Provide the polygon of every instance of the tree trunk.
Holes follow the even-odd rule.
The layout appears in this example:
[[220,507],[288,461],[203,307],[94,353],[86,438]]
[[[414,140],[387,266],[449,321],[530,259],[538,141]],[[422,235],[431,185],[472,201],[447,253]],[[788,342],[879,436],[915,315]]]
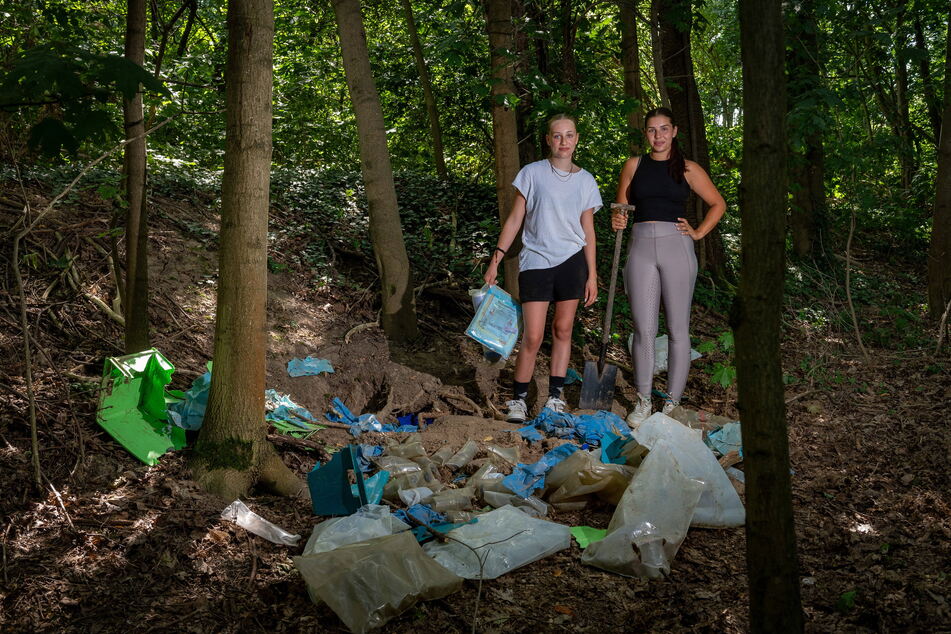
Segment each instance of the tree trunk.
[[[146,144],[142,92],[138,91],[131,100],[124,100],[123,107],[126,139],[136,139],[126,145],[124,152],[125,192],[128,205],[126,221],[126,266],[125,289],[121,294],[125,321],[124,343],[126,353],[138,352],[149,348],[148,287],[148,226],[146,196]],[[144,64],[146,17],[146,0],[129,0],[125,44],[125,57],[140,66]]]
[[932,134],[936,147],[939,141],[941,126],[941,104],[937,97],[930,66],[930,56],[922,25],[921,18],[915,17],[914,24],[916,47],[921,54],[918,60],[918,64],[924,98],[932,128]]
[[361,161],[361,169],[365,184],[370,216],[370,233],[382,286],[382,302],[381,325],[388,338],[395,341],[403,341],[415,338],[418,334],[411,274],[401,226],[390,158],[387,146],[386,128],[377,90],[373,80],[359,0],[332,0],[337,23],[347,83],[357,122]]
[[192,464],[196,479],[207,489],[229,501],[246,495],[257,481],[279,493],[289,495],[306,494],[307,488],[284,464],[267,440],[264,413],[266,330],[267,239],[271,145],[272,48],[274,31],[272,0],[229,0],[227,13],[228,49],[226,72],[226,146],[223,172],[218,291],[212,379],[206,415],[195,448]]
[[[544,38],[530,37],[524,29],[514,29],[513,38],[516,58],[513,81],[518,100],[515,111],[516,119],[519,165],[525,165],[540,159],[539,152],[541,137],[534,115],[536,99],[547,99],[550,95],[550,91],[544,90],[537,92],[521,84],[516,78],[521,74],[527,74],[531,72],[533,60],[529,44],[535,51],[535,68],[542,77],[547,77],[547,44]],[[512,0],[511,4],[515,23],[522,23],[526,18],[538,24],[546,24],[542,9],[537,2],[524,3],[519,0]]]
[[561,14],[561,26],[562,52],[561,69],[562,73],[561,80],[572,87],[576,87],[578,83],[578,77],[577,66],[574,48],[577,32],[577,23],[573,0],[561,0],[560,10]]
[[747,566],[750,600],[750,632],[802,632],[803,626],[789,470],[789,458],[780,350],[785,244],[784,216],[786,188],[781,175],[786,173],[784,46],[780,0],[741,0],[740,7],[744,118],[742,179],[740,189],[742,232],[742,266],[738,294],[731,318],[735,334],[739,406],[743,427],[744,454],[746,458],[747,546]]
[[[492,86],[491,91],[496,187],[499,207],[500,223],[504,224],[511,210],[514,197],[513,181],[519,170],[519,159],[515,110],[511,105],[515,95],[513,79],[513,66],[510,52],[513,46],[513,32],[511,0],[486,0],[486,15],[490,49]],[[511,246],[503,259],[505,287],[512,296],[518,297],[518,256],[521,246],[520,237]]]
[[932,320],[938,323],[951,298],[951,23],[949,23],[947,37],[944,82],[944,103],[937,163],[936,192],[931,241],[929,252],[928,269],[928,296],[929,314]]
[[791,6],[786,22],[789,35],[787,69],[791,132],[802,141],[790,144],[791,201],[790,228],[793,251],[797,257],[808,257],[812,255],[825,219],[825,211],[823,130],[815,121],[826,116],[815,95],[821,88],[819,61],[818,26],[815,20],[815,0],[806,0]]
[[641,80],[636,19],[636,0],[619,0],[619,18],[621,34],[621,56],[624,78],[624,95],[628,101],[626,117],[628,122],[629,146],[631,155],[641,155],[645,146],[643,132],[644,124],[643,115],[645,111],[646,100]]
[[[708,148],[701,104],[694,75],[690,43],[691,17],[691,0],[654,0],[659,21],[660,58],[672,110],[679,129],[678,139],[687,157],[695,161],[709,173],[710,169]],[[726,275],[726,257],[719,231],[716,227],[696,244],[699,268],[711,273],[716,279],[724,279]],[[693,226],[698,226],[707,212],[707,206],[699,196],[691,193],[685,214]]]
[[448,177],[445,161],[438,111],[427,66],[425,61],[417,30],[410,0],[401,0],[402,7],[407,24],[414,56],[422,87],[433,141],[433,148],[436,171],[439,178],[445,181]]
[[908,92],[909,88],[908,71],[908,62],[902,55],[907,46],[908,40],[905,23],[905,10],[902,9],[898,17],[894,38],[894,46],[895,90],[898,125],[897,131],[901,141],[899,151],[901,170],[902,187],[906,189],[910,188],[912,180],[917,169],[917,160],[915,150],[915,138],[910,119]]

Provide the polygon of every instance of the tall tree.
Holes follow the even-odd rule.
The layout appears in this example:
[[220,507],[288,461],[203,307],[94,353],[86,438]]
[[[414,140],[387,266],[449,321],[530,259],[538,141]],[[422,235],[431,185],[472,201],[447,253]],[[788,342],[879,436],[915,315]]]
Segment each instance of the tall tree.
[[[122,297],[125,322],[125,353],[137,352],[149,348],[148,287],[148,226],[146,192],[146,144],[143,105],[143,94],[140,89],[131,99],[125,99],[123,104],[126,139],[133,139],[126,146],[124,152],[124,185],[127,204],[126,227],[126,274],[124,291],[120,293]],[[146,0],[128,0],[124,57],[140,66],[144,65],[146,18]]]
[[637,30],[637,19],[636,0],[619,0],[619,19],[621,35],[621,57],[624,80],[624,93],[626,100],[627,117],[630,139],[629,147],[632,155],[638,155],[643,151],[644,143],[643,135],[645,104],[646,100],[641,80]]
[[307,494],[307,488],[286,466],[267,439],[264,419],[267,271],[267,243],[272,115],[272,52],[274,29],[272,0],[229,0],[227,12],[228,54],[225,72],[226,90],[226,144],[222,182],[222,205],[219,247],[219,276],[212,379],[205,419],[196,444],[192,466],[198,480],[205,488],[229,500],[246,495],[256,481],[283,495]]
[[951,301],[951,22],[949,22],[947,34],[944,82],[944,101],[938,155],[935,204],[934,208],[932,232],[928,263],[928,301],[930,317],[937,322]]
[[410,0],[401,0],[403,10],[409,34],[422,89],[431,131],[436,172],[439,177],[444,180],[448,177],[442,141],[442,134],[437,106],[427,65],[423,53]]
[[811,256],[825,217],[824,160],[823,140],[826,118],[820,93],[823,89],[820,77],[818,27],[815,14],[815,0],[802,0],[787,4],[786,26],[788,35],[787,68],[789,102],[791,199],[790,228],[793,251],[799,257]]
[[332,0],[336,18],[347,83],[357,122],[362,172],[369,206],[370,233],[382,286],[382,327],[388,338],[399,341],[415,338],[418,334],[413,290],[408,258],[404,242],[386,137],[386,128],[377,90],[373,79],[359,0]]
[[[654,13],[659,21],[659,47],[655,51],[654,65],[663,68],[658,75],[658,81],[664,81],[672,110],[679,128],[678,139],[686,155],[710,173],[709,154],[701,102],[697,88],[691,53],[692,0],[652,0]],[[726,277],[726,256],[719,231],[716,227],[701,240],[696,243],[698,251],[698,265],[718,278]],[[699,196],[691,194],[685,215],[694,227],[703,220],[708,207]]]
[[[514,104],[516,100],[513,78],[513,63],[512,59],[513,39],[512,7],[511,0],[486,0],[485,4],[489,42],[492,85],[491,89],[496,188],[499,207],[500,223],[504,224],[511,210],[514,197],[513,181],[519,170],[519,154],[517,140],[517,128]],[[518,252],[522,246],[519,238],[509,249],[503,260],[505,287],[513,296],[518,296]]]
[[747,566],[750,600],[750,631],[802,632],[803,626],[789,471],[789,457],[780,351],[785,242],[784,219],[786,192],[783,176],[786,167],[784,57],[781,0],[740,0],[740,22],[743,75],[743,158],[740,194],[742,229],[742,262],[738,294],[731,317],[735,335],[739,406],[744,426],[743,440],[747,469]]

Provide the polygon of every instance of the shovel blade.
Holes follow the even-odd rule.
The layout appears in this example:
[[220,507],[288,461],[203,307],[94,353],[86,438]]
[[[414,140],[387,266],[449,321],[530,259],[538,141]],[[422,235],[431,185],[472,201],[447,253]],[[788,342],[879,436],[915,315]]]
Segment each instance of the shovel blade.
[[593,409],[610,411],[612,407],[617,370],[616,366],[605,363],[601,372],[598,371],[598,363],[594,361],[586,361],[582,379],[582,390],[579,402],[579,409]]

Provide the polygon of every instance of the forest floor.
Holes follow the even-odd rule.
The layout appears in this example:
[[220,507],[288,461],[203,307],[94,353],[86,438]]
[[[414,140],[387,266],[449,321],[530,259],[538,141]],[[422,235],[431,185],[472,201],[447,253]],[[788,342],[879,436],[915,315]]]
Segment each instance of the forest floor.
[[[229,502],[203,492],[190,478],[187,447],[149,467],[136,460],[97,425],[95,416],[103,358],[120,355],[121,327],[73,288],[67,278],[76,270],[79,289],[108,301],[113,287],[105,254],[92,246],[108,231],[108,214],[97,201],[79,196],[43,222],[24,242],[26,287],[43,487],[39,493],[33,484],[28,406],[18,295],[10,269],[10,239],[4,239],[5,286],[0,315],[0,541],[2,545],[0,628],[5,631],[347,631],[330,608],[313,604],[292,561],[317,522],[308,502],[258,494],[246,500],[252,510],[303,539],[297,547],[277,546],[219,517]],[[950,631],[951,496],[949,489],[951,375],[947,356],[934,358],[934,342],[912,349],[870,346],[865,360],[850,335],[808,326],[787,312],[783,347],[792,478],[803,606],[809,631]],[[513,367],[484,363],[476,345],[462,334],[472,310],[464,286],[427,286],[417,297],[422,338],[413,346],[388,346],[375,322],[373,262],[340,249],[333,267],[346,275],[331,283],[280,258],[301,245],[276,242],[269,291],[268,384],[320,416],[337,395],[355,412],[429,411],[439,415],[420,435],[428,453],[448,444],[457,449],[467,438],[520,449],[522,461],[533,461],[544,449],[529,446],[490,410],[504,402]],[[418,604],[384,626],[391,632],[660,631],[744,631],[749,628],[744,529],[690,529],[666,579],[630,579],[582,565],[578,544],[484,584],[466,581],[459,593]],[[209,242],[217,223],[208,198],[191,195],[153,197],[151,318],[154,344],[177,368],[171,387],[185,390],[211,359],[217,256]],[[311,437],[317,448],[282,442],[277,446],[287,464],[304,478],[320,457],[352,440],[344,430],[327,428]],[[736,418],[735,387],[721,388],[695,367],[688,386],[689,406]],[[697,303],[693,326],[695,337],[709,340],[728,329],[725,314]],[[334,375],[288,378],[286,361],[308,355],[332,360]],[[570,525],[608,526],[614,507],[603,504],[549,518]],[[11,227],[22,201],[18,188],[7,182],[0,187],[0,226]],[[622,367],[616,409],[622,414],[631,403],[629,360],[616,349],[614,360]],[[856,253],[856,263],[868,276],[895,277],[890,267],[872,254]],[[39,189],[25,190],[34,209],[49,197]],[[586,310],[581,319],[595,327],[601,316]],[[912,293],[919,276],[900,277]],[[578,350],[571,366],[580,371],[584,360]],[[280,226],[283,211],[275,210],[271,224]],[[577,403],[578,388],[572,386],[567,401]]]

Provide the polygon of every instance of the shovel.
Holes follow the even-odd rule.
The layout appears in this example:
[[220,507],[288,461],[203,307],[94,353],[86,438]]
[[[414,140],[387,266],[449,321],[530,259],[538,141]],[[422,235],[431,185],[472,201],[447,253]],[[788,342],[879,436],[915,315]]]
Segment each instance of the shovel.
[[[617,371],[617,366],[605,363],[607,347],[611,337],[611,326],[617,275],[622,241],[623,228],[616,231],[615,245],[601,347],[598,362],[586,361],[582,381],[582,390],[579,401],[579,408],[611,411]],[[626,205],[613,202],[610,208],[619,210],[625,213],[634,209],[634,205]]]

